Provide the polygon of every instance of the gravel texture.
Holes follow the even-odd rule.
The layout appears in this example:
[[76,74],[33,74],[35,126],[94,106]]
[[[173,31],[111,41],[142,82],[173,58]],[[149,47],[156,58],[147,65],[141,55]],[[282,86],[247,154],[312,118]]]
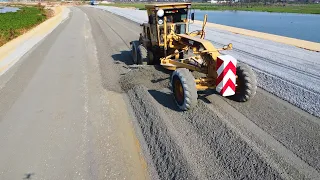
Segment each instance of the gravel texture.
[[167,71],[157,66],[133,66],[131,71],[130,71],[123,76],[121,77],[120,82],[121,86],[124,91],[127,91],[133,88],[138,84],[142,84],[149,89],[161,89],[169,86],[170,76],[170,71]]
[[[152,155],[161,178],[164,179],[194,179],[191,172],[195,169],[192,165],[200,163],[198,159],[192,159],[186,162],[184,155],[185,151],[179,149],[183,147],[183,137],[175,136],[175,129],[179,128],[195,133],[195,137],[189,138],[201,138],[199,142],[192,145],[201,148],[202,153],[207,156],[205,161],[208,161],[204,167],[206,174],[196,178],[205,179],[210,179],[210,177],[236,179],[282,179],[276,170],[266,163],[263,158],[238,135],[234,132],[209,109],[208,109],[204,103],[200,101],[197,107],[192,110],[183,113],[168,111],[164,111],[160,104],[172,104],[171,98],[165,98],[160,94],[167,91],[151,91],[142,86],[137,86],[129,91],[128,94],[132,106],[140,124],[144,137],[148,143],[149,149]],[[213,164],[219,165],[224,170],[216,169]],[[171,117],[180,114],[178,118]],[[205,148],[200,144],[205,142]],[[174,121],[180,121],[180,123],[172,122]],[[177,145],[179,142],[180,146]]]
[[161,179],[195,179],[195,178],[189,168],[185,158],[180,149],[172,137],[171,134],[172,127],[171,127],[164,123],[166,118],[164,113],[159,106],[155,106],[156,102],[148,92],[146,88],[142,86],[137,86],[129,91],[128,95],[135,114],[143,133],[145,141],[147,142],[149,151],[155,164],[158,174]]
[[102,76],[106,88],[119,92],[119,88],[128,93],[129,104],[136,119],[136,126],[141,132],[143,140],[139,139],[145,153],[151,158],[146,160],[152,164],[160,179],[293,179],[319,179],[319,161],[320,137],[319,133],[320,127],[319,119],[305,112],[267,92],[258,88],[257,95],[251,101],[244,103],[237,103],[221,97],[211,91],[199,93],[198,105],[192,111],[181,112],[174,103],[168,83],[171,72],[166,71],[157,67],[132,65],[129,42],[137,39],[141,29],[136,23],[110,13],[92,8],[83,8],[84,12],[88,14],[96,43]]
[[[220,47],[229,43],[233,43],[234,47],[234,50],[223,52],[233,56],[240,61],[245,63],[254,68],[258,75],[258,83],[259,87],[274,94],[300,108],[316,116],[320,117],[320,108],[319,104],[320,100],[320,75],[319,77],[320,65],[319,60],[320,52],[314,52],[291,46],[267,40],[236,34],[230,32],[209,27],[207,27],[206,39],[210,40],[215,46]],[[135,22],[140,23],[147,22],[147,16],[146,11],[131,9],[113,7],[99,6],[95,6],[95,8],[106,10],[129,19]],[[192,24],[190,27],[190,31],[202,29],[200,25]],[[268,85],[272,84],[272,88]]]
[[[190,111],[183,112],[178,109],[168,88],[170,72],[159,67],[132,65],[129,42],[137,39],[142,28],[136,23],[105,11],[84,7],[78,8],[72,7],[69,19],[62,24],[6,73],[0,80],[0,142],[3,146],[0,150],[1,170],[0,179],[21,179],[25,173],[30,173],[33,178],[76,179],[147,179],[147,169],[152,179],[320,179],[319,159],[320,155],[320,120],[258,87],[256,97],[245,103],[238,103],[217,95],[214,91],[198,92],[198,105]],[[270,76],[263,71],[255,69],[262,84],[278,93],[278,87],[294,89],[285,85],[289,80],[277,75]],[[131,18],[141,15],[145,11],[136,11]],[[273,86],[277,80],[282,86]],[[309,87],[310,92],[317,91]],[[26,162],[21,164],[21,158]]]

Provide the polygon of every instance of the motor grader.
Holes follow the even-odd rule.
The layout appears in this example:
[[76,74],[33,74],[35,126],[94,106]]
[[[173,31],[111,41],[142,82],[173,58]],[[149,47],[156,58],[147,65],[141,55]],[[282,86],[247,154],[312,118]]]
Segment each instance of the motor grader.
[[[249,66],[241,63],[237,63],[236,59],[229,55],[220,55],[221,51],[232,49],[232,44],[226,45],[219,49],[214,47],[211,42],[205,39],[205,27],[207,20],[207,15],[205,15],[201,30],[189,32],[189,24],[194,23],[194,13],[191,8],[191,3],[173,3],[171,4],[150,4],[145,6],[148,14],[148,23],[141,24],[143,31],[140,35],[139,40],[131,42],[131,47],[133,62],[137,64],[160,64],[165,68],[173,71],[170,81],[175,101],[178,107],[182,110],[188,110],[194,107],[197,103],[198,94],[197,91],[201,91],[209,89],[214,89],[222,95],[227,96],[236,101],[243,102],[247,101],[256,94],[257,83],[255,74]],[[193,71],[197,71],[202,76],[198,78],[193,77]]]

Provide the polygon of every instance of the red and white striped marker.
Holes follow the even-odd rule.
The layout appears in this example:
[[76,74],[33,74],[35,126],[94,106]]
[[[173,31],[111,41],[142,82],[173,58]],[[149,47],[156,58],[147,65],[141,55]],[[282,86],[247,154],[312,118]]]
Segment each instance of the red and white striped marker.
[[233,57],[229,55],[222,55],[217,57],[217,64],[216,69],[218,76],[216,82],[216,91],[220,93],[223,96],[230,96],[235,94],[236,84],[236,68],[237,60]]

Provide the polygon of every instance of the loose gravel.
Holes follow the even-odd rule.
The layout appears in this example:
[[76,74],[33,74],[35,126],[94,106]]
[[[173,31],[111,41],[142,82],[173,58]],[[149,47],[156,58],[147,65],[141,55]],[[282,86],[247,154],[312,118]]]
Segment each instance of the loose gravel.
[[[136,86],[131,90],[127,92],[132,106],[148,145],[149,150],[156,165],[157,170],[161,179],[209,179],[213,178],[226,179],[282,179],[279,173],[264,160],[258,152],[254,150],[257,147],[252,147],[231,129],[200,100],[197,107],[190,111],[184,112],[165,110],[161,104],[173,105],[171,97],[164,98],[163,94],[165,94],[166,90],[151,91],[143,86]],[[205,155],[205,158],[188,158],[187,151],[195,156],[191,151],[195,150],[184,150],[184,141],[190,141],[195,138],[200,138],[200,141],[193,141],[192,147],[197,147],[200,152]],[[177,136],[177,129],[182,129],[187,132],[190,139],[186,140],[185,137]],[[206,174],[201,174],[196,177],[194,172],[201,171],[196,167],[201,165],[206,164],[202,168],[206,170]],[[200,143],[205,143],[205,147]]]
[[[210,40],[215,46],[220,47],[231,42],[234,46],[234,50],[226,52],[241,61],[253,67],[258,76],[258,86],[263,89],[281,98],[306,111],[315,116],[320,117],[320,108],[319,104],[320,100],[320,78],[319,74],[320,66],[319,60],[320,52],[314,52],[291,46],[267,40],[236,34],[230,32],[209,27],[207,27],[206,39]],[[106,10],[129,19],[137,23],[147,22],[147,18],[146,11],[131,9],[102,6],[95,6],[95,8]],[[194,24],[190,26],[190,31],[200,29],[199,25]]]
[[[304,179],[308,177],[320,177],[316,170],[319,145],[319,136],[316,132],[320,125],[316,123],[310,124],[313,120],[310,115],[292,106],[267,92],[258,89],[259,96],[246,103],[239,103],[231,102],[219,96],[199,92],[199,102],[194,110],[182,113],[175,104],[169,88],[170,72],[157,67],[148,66],[130,65],[127,44],[138,37],[139,28],[132,22],[106,12],[91,9],[87,8],[87,13],[100,18],[95,18],[100,25],[93,24],[95,30],[101,28],[101,32],[95,31],[97,42],[102,41],[97,44],[99,59],[104,62],[108,57],[113,57],[114,65],[112,60],[101,64],[105,73],[106,81],[113,77],[108,73],[119,74],[119,86],[128,94],[128,101],[136,118],[136,125],[139,129],[145,142],[142,146],[145,152],[150,155],[151,162],[154,166],[160,179],[288,179]],[[262,138],[256,134],[254,128],[246,132],[238,126],[247,127],[248,123],[256,125],[262,131],[271,135],[266,138]],[[272,144],[276,144],[282,148],[275,150],[268,145],[265,140]],[[225,109],[229,109],[233,106],[236,113],[228,113]],[[304,172],[316,172],[313,176],[309,176]],[[116,59],[113,54],[119,54],[119,51],[123,52]],[[114,31],[107,31],[111,24]],[[106,38],[99,37],[105,31]],[[311,146],[305,146],[303,142],[308,142]],[[111,81],[111,85],[117,87],[118,85]],[[111,38],[117,34],[120,38]],[[243,125],[243,118],[248,118]],[[129,31],[135,35],[129,36]],[[284,151],[287,159],[283,158]],[[298,119],[294,113],[299,114]],[[122,67],[118,70],[115,66]],[[113,89],[118,92],[118,87]],[[277,157],[271,155],[277,153]],[[280,129],[285,129],[283,133]]]
[[180,149],[175,141],[170,135],[172,129],[164,123],[166,118],[165,119],[164,114],[159,106],[154,106],[157,104],[148,91],[144,86],[137,86],[128,92],[129,98],[135,114],[140,126],[152,158],[158,173],[160,179],[196,179],[193,174],[189,169],[188,164]]
[[123,76],[121,77],[120,82],[121,87],[124,91],[128,91],[133,88],[137,85],[142,84],[149,89],[161,89],[169,86],[170,76],[170,71],[167,71],[160,67],[156,66],[136,66],[132,68],[132,70],[127,73]]

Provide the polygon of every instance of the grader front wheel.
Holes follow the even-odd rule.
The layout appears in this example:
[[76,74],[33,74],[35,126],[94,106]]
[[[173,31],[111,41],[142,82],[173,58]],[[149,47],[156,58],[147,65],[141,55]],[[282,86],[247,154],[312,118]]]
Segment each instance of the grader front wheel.
[[184,68],[180,68],[176,70],[172,73],[171,80],[171,85],[176,104],[182,110],[188,110],[196,106],[197,102],[197,96],[198,98],[195,80],[193,76],[189,70]]
[[242,64],[238,64],[237,68],[236,73],[238,77],[236,82],[237,84],[235,95],[231,96],[230,98],[236,101],[241,102],[245,102],[254,97],[256,93],[257,87],[257,82],[256,77],[252,69],[248,65]]

